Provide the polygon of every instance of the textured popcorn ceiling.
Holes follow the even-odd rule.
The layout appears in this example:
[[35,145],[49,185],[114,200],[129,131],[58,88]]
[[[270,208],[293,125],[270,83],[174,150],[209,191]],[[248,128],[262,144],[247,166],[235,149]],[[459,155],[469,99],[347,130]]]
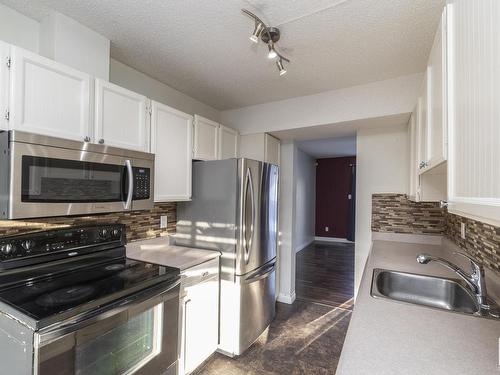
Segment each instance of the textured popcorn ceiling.
[[[112,43],[112,57],[220,110],[228,109],[299,96],[381,80],[423,71],[439,21],[444,0],[178,0],[88,0],[84,1],[54,0],[0,0],[8,6],[39,20],[48,13],[51,8],[73,18],[110,39]],[[253,45],[247,38],[253,30],[253,22],[241,13],[240,8],[247,8],[274,25],[279,24],[283,35],[278,47],[292,60],[286,76],[278,76],[274,63],[267,59],[265,45]]]

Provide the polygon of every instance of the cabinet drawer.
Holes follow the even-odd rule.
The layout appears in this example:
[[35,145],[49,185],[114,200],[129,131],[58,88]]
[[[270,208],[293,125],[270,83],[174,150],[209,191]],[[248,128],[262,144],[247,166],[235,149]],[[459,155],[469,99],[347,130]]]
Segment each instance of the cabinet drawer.
[[211,260],[203,263],[194,267],[189,268],[181,272],[182,284],[183,288],[185,288],[210,280],[219,278],[219,271],[220,267],[219,262],[219,257]]

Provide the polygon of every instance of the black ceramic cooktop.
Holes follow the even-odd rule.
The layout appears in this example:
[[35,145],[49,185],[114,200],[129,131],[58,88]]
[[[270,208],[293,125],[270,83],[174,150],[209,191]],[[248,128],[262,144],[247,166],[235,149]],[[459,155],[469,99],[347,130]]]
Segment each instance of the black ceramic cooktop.
[[[122,257],[91,266],[87,266],[65,272],[60,272],[61,265],[57,265],[59,272],[47,277],[39,277],[35,280],[0,289],[0,300],[12,306],[17,310],[38,322],[37,326],[44,326],[90,310],[160,283],[177,282],[179,275],[179,269],[132,260]],[[50,269],[44,268],[45,274],[51,274]]]

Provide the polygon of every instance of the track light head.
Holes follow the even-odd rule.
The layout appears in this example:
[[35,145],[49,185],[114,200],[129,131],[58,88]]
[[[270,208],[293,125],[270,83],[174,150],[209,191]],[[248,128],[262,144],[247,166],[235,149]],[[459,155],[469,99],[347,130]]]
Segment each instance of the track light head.
[[256,20],[255,22],[255,26],[254,31],[250,37],[248,38],[254,43],[258,43],[259,39],[260,36],[264,28],[264,25]]
[[284,66],[283,61],[281,58],[276,62],[279,72],[280,76],[286,75],[287,71]]
[[269,43],[268,46],[269,51],[267,56],[268,56],[269,59],[275,59],[278,55],[274,48],[274,44],[273,43]]

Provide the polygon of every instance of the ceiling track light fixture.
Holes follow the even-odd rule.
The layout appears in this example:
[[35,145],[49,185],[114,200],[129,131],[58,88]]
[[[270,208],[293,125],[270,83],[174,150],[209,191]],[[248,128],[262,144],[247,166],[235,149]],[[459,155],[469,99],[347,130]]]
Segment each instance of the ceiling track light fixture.
[[253,34],[248,38],[253,42],[258,44],[259,38],[268,46],[268,52],[267,57],[270,59],[276,59],[276,63],[280,76],[284,75],[287,71],[284,66],[284,62],[290,62],[290,60],[285,57],[278,52],[275,47],[280,38],[280,30],[275,27],[269,27],[257,16],[251,12],[245,9],[241,9],[243,13],[254,19],[255,24]]

